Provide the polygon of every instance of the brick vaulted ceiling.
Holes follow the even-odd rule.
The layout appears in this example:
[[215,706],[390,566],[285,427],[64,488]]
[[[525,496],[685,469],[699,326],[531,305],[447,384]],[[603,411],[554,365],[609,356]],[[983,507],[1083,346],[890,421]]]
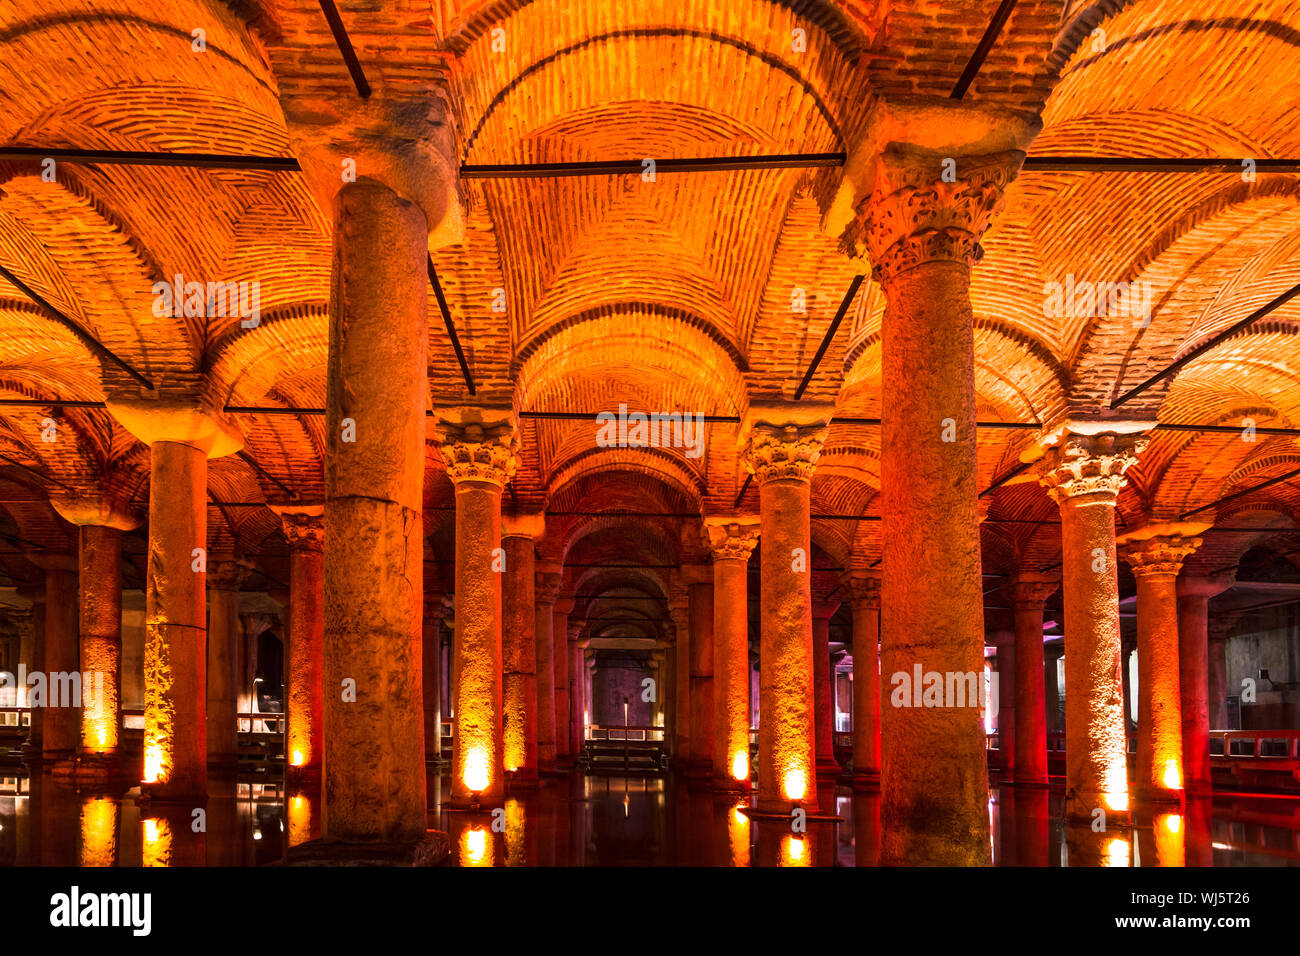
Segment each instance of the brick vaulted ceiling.
[[[464,238],[433,255],[479,397],[512,402],[518,411],[678,410],[738,418],[754,400],[790,397],[851,282],[871,264],[848,259],[823,224],[843,171],[827,168],[526,179],[464,180]],[[874,97],[948,96],[998,6],[996,0],[647,0],[643,2],[342,0],[338,8],[370,82],[410,92],[441,87],[451,99],[461,163],[486,164],[851,151],[864,137]],[[49,183],[34,162],[0,162],[0,264],[133,366],[159,382],[198,385],[214,405],[324,406],[331,225],[298,173],[64,163]],[[1050,172],[1026,168],[1009,191],[972,282],[980,419],[1053,424],[1092,412],[1300,282],[1300,180],[1291,173]],[[14,0],[0,7],[0,143],[13,146],[290,156],[279,94],[298,89],[356,95],[316,0]],[[965,97],[969,102],[1042,116],[1030,156],[1300,158],[1295,76],[1300,72],[1300,4],[1293,0],[1020,0]],[[695,515],[729,510],[744,480],[732,422],[707,424],[705,452],[596,448],[593,421],[523,419],[520,469],[505,506],[550,510],[542,556],[570,562],[573,590],[667,596],[667,565],[702,560],[696,519],[589,514],[621,510]],[[108,484],[138,503],[148,495],[148,455],[102,408],[0,406],[2,574],[28,580],[23,547],[70,548],[73,535],[44,501],[50,490]],[[1300,298],[1197,358],[1130,406],[1167,423],[1300,427]],[[238,413],[247,455],[212,463],[210,548],[253,553],[273,580],[283,576],[278,519],[255,502],[322,495],[322,417]],[[1171,518],[1300,467],[1294,436],[1159,430],[1120,498],[1120,523]],[[12,284],[0,278],[0,398],[101,402],[110,368]],[[807,399],[834,402],[837,417],[879,417],[881,291],[868,276],[808,390]],[[986,571],[1052,565],[1060,546],[1052,504],[1027,474],[997,488],[983,532]],[[879,483],[879,428],[835,423],[813,482],[813,515],[872,515]],[[1218,535],[1192,560],[1222,568],[1278,528],[1295,527],[1300,485],[1282,482],[1202,513],[1222,525],[1262,530]],[[151,284],[174,275],[260,283],[262,320],[154,318]],[[1152,291],[1151,322],[1049,315],[1043,287],[1068,275],[1091,281],[1143,281]],[[879,557],[880,522],[815,516],[813,534],[824,566],[867,565]],[[431,448],[426,486],[429,556],[441,581],[450,555],[451,488]],[[461,371],[430,291],[430,403],[468,400]],[[981,488],[1013,470],[1038,429],[983,429],[979,457]],[[582,567],[615,561],[651,567],[626,575]],[[64,439],[41,441],[42,420],[53,415]]]

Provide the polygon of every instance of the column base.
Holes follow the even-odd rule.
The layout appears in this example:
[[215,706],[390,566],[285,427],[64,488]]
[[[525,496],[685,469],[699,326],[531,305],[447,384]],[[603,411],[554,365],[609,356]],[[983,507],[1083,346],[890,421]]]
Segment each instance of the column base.
[[205,806],[209,796],[205,793],[195,794],[184,794],[172,793],[151,784],[140,783],[140,796],[135,801],[138,806],[181,807],[195,808]]
[[507,790],[528,790],[537,789],[541,784],[538,772],[534,770],[522,770],[520,771],[507,771],[505,777]]
[[881,787],[881,777],[878,771],[855,772],[852,776],[852,787],[854,792],[865,793],[879,792]]
[[1015,778],[1010,782],[1012,786],[1023,789],[1050,789],[1050,781],[1046,778],[1039,779],[1035,778]]
[[320,765],[311,766],[288,766],[287,771],[287,782],[298,787],[311,788],[319,786],[322,780],[322,774]]
[[[794,806],[793,803],[788,810],[783,811],[772,808],[744,807],[738,808],[741,813],[752,819],[759,820],[778,820],[788,823],[791,819]],[[811,823],[832,822],[844,822],[843,818],[833,814],[823,813],[816,809],[805,808],[806,814],[806,821]]]
[[117,784],[126,782],[128,775],[123,767],[120,753],[104,753],[80,754],[60,760],[53,765],[52,772],[55,779],[75,786],[80,789],[110,788]]
[[1133,795],[1133,802],[1137,808],[1156,808],[1165,809],[1182,807],[1185,802],[1184,791],[1141,791]]
[[739,781],[731,777],[725,777],[713,775],[710,778],[710,789],[715,792],[736,793],[750,793],[753,788],[753,780]]
[[385,866],[394,867],[421,867],[438,865],[450,856],[450,842],[448,833],[429,829],[423,839],[412,843],[348,843],[313,840],[289,848],[281,865],[293,867],[323,866],[350,867]]
[[823,759],[816,762],[814,771],[817,777],[825,779],[828,778],[838,778],[844,771],[843,767],[836,760],[827,761]]

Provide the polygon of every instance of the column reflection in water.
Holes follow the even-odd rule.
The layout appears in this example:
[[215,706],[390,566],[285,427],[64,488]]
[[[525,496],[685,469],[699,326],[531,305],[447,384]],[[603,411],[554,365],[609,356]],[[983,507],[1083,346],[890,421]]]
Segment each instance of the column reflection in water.
[[480,824],[470,824],[462,829],[458,842],[458,856],[460,867],[490,867],[494,865],[494,836],[491,829]]
[[750,821],[742,809],[748,806],[748,801],[742,801],[735,804],[727,814],[727,830],[730,853],[730,865],[737,867],[749,867],[751,858],[750,831]]
[[289,847],[295,846],[320,837],[320,820],[317,811],[319,804],[318,795],[307,791],[300,791],[289,797],[286,807],[288,822],[287,843]]
[[104,796],[90,796],[83,799],[80,814],[80,848],[78,864],[83,867],[111,867],[117,864],[119,809],[117,801]]
[[1067,858],[1068,866],[1128,867],[1132,862],[1132,831],[1127,828],[1117,828],[1094,830],[1091,825],[1070,824],[1066,832]]
[[525,806],[521,800],[514,798],[506,800],[504,818],[505,830],[504,834],[506,866],[524,866],[530,863],[527,852],[528,835]]
[[1144,867],[1182,867],[1186,865],[1184,820],[1181,814],[1174,812],[1157,812],[1139,815],[1136,824],[1137,849],[1136,864]]

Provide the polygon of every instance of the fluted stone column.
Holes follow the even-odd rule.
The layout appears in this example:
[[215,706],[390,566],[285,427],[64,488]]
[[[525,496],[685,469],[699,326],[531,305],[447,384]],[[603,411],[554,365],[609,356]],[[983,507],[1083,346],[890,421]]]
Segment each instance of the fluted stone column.
[[238,643],[241,639],[239,609],[239,590],[247,579],[251,566],[248,562],[232,555],[213,555],[210,560],[207,577],[209,608],[207,643],[206,733],[208,765],[213,769],[232,770],[237,766],[238,752],[237,719],[240,676],[238,672]]
[[282,528],[289,547],[289,609],[286,642],[287,683],[286,688],[287,721],[286,758],[294,776],[305,781],[320,780],[324,753],[324,706],[323,689],[324,619],[323,613],[324,509],[320,506],[281,506],[272,508],[281,516]]
[[1122,555],[1132,568],[1137,584],[1138,648],[1138,705],[1136,798],[1147,803],[1182,803],[1184,791],[1183,747],[1176,581],[1184,561],[1201,545],[1201,539],[1193,536],[1209,526],[1174,528],[1156,524],[1125,535],[1120,542]]
[[235,453],[242,447],[242,436],[233,427],[189,397],[148,399],[109,396],[108,408],[120,424],[150,448],[150,468],[146,605],[144,771],[143,794],[156,803],[191,803],[205,796],[207,776],[207,618],[206,607],[207,539],[206,490],[207,460]]
[[1120,632],[1114,514],[1117,496],[1125,480],[1123,476],[1147,442],[1139,431],[1106,431],[1116,426],[1071,422],[1047,437],[1040,479],[1060,508],[1062,525],[1062,562],[1065,627],[1066,729],[1066,814],[1073,821],[1092,822],[1094,809],[1103,809],[1113,820],[1128,821],[1129,802],[1120,651]]
[[28,560],[44,572],[44,654],[42,670],[45,674],[44,705],[41,711],[32,714],[32,723],[41,722],[41,757],[46,762],[55,762],[72,757],[79,747],[82,706],[86,691],[82,683],[78,631],[78,561],[73,555],[45,551],[27,554]]
[[535,541],[545,533],[545,521],[541,512],[504,517],[502,545],[506,564],[502,589],[503,611],[503,747],[504,767],[513,785],[535,786],[538,779],[538,713],[535,575]]
[[448,476],[455,486],[456,526],[454,653],[457,659],[456,730],[452,779],[452,801],[466,803],[475,792],[488,804],[504,799],[504,771],[502,733],[502,579],[509,560],[501,547],[501,492],[517,466],[516,452],[518,441],[510,409],[471,408],[439,409],[439,438]]
[[829,647],[829,621],[839,607],[839,602],[818,602],[813,605],[814,727],[816,773],[823,777],[835,777],[841,770],[835,759],[833,741],[834,726],[830,652]]
[[[863,210],[862,234],[887,301],[883,327],[881,511],[885,529],[883,558],[882,673],[955,672],[982,680],[984,627],[977,498],[973,317],[969,294],[971,267],[983,256],[979,241],[1025,155],[1018,149],[966,156],[946,146],[927,149],[890,143],[876,159],[870,196]],[[884,707],[882,797],[883,863],[985,864],[990,861],[986,753],[979,702],[947,701],[944,707]],[[901,135],[934,140],[935,129],[920,117],[899,120]],[[969,119],[962,114],[938,140],[966,134]],[[1025,138],[1007,126],[999,144],[1005,147]],[[1000,137],[974,138],[986,150]]]
[[1058,580],[1047,575],[1021,571],[1014,578],[1010,590],[1013,607],[1015,634],[1014,663],[1015,731],[1014,781],[1017,786],[1045,787],[1049,784],[1046,743],[1047,723],[1044,644],[1043,639],[1043,613],[1046,599],[1059,588]]
[[701,565],[684,565],[682,569],[682,577],[689,585],[690,642],[690,675],[691,729],[688,771],[693,777],[710,777],[712,772],[713,723],[714,598],[712,569]]
[[553,673],[556,721],[555,742],[557,771],[568,772],[571,768],[571,737],[570,728],[571,710],[569,676],[570,661],[568,651],[569,617],[576,603],[571,595],[556,599],[554,606],[552,633],[553,641]]
[[95,689],[102,688],[81,712],[80,750],[83,759],[99,757],[111,762],[118,754],[121,723],[121,614],[122,592],[122,533],[140,525],[136,517],[106,498],[89,495],[76,499],[52,499],[51,504],[60,515],[79,528],[80,647],[81,669],[89,676]]
[[1235,584],[1235,571],[1209,576],[1180,575],[1177,582],[1177,613],[1179,640],[1180,693],[1182,708],[1183,760],[1188,795],[1208,794],[1212,791],[1209,733],[1210,728],[1209,665],[1209,599]]
[[561,566],[554,564],[540,563],[534,579],[535,597],[535,667],[538,709],[537,713],[539,770],[543,773],[557,772],[556,751],[557,711],[556,706],[554,654],[554,607],[561,580]]
[[[844,581],[850,596],[853,619],[853,781],[855,790],[865,792],[878,790],[880,785],[881,743],[881,696],[879,655],[881,574],[877,571],[856,570],[845,573]],[[878,801],[873,810],[878,813]]]
[[758,542],[759,523],[750,517],[717,517],[706,520],[706,531],[712,551],[713,597],[712,738],[712,781],[715,788],[725,790],[749,790],[751,782],[749,739],[748,607],[748,561]]
[[746,465],[756,478],[760,497],[761,645],[758,810],[785,815],[797,802],[810,812],[816,812],[814,704],[814,662],[812,624],[810,489],[812,473],[826,434],[830,408],[809,403],[798,406],[752,406],[741,431]]

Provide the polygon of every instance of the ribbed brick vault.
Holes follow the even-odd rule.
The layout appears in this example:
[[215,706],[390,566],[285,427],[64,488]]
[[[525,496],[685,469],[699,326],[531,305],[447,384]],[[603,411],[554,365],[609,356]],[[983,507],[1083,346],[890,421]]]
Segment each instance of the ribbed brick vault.
[[[479,400],[510,402],[518,412],[693,411],[725,419],[705,426],[705,450],[596,448],[593,421],[523,417],[520,461],[504,509],[549,511],[540,557],[566,563],[565,586],[593,618],[642,618],[605,630],[614,636],[663,634],[673,565],[706,561],[696,516],[731,511],[746,476],[736,449],[738,422],[752,402],[791,397],[852,279],[872,263],[848,258],[823,225],[844,171],[824,168],[539,179],[463,180],[464,236],[432,255]],[[369,82],[392,89],[444,86],[451,102],[460,161],[472,165],[850,151],[862,140],[873,96],[948,95],[996,5],[910,0],[575,3],[565,0],[338,4]],[[979,419],[1041,426],[980,431],[980,488],[1013,471],[1040,430],[1092,413],[1300,281],[1300,180],[1293,174],[1038,171],[1028,167],[1009,189],[972,282]],[[61,163],[51,183],[34,162],[0,162],[0,265],[161,388],[199,387],[211,406],[324,406],[332,228],[300,173]],[[356,94],[315,0],[15,0],[0,7],[0,142],[13,146],[290,156],[281,93]],[[1286,0],[1069,0],[1021,0],[965,98],[1043,118],[1030,155],[1299,157],[1293,83],[1300,63],[1300,7]],[[0,278],[0,397],[49,403],[0,406],[2,573],[14,583],[37,580],[24,549],[72,550],[74,533],[47,504],[50,493],[104,486],[139,510],[148,497],[148,453],[102,409],[60,402],[100,403],[124,374]],[[235,413],[246,455],[215,460],[209,472],[211,550],[246,552],[273,586],[288,576],[280,519],[260,503],[323,497],[323,417],[312,414]],[[1299,299],[1195,359],[1125,408],[1170,423],[1300,428]],[[1158,430],[1119,498],[1122,525],[1174,518],[1300,467],[1293,436]],[[882,540],[877,514],[879,427],[834,422],[812,483],[813,539],[825,568],[873,565]],[[804,397],[834,404],[836,419],[880,416],[882,290],[867,277]],[[1060,559],[1057,509],[1028,472],[993,490],[982,534],[986,574],[1051,567]],[[1188,566],[1220,569],[1296,524],[1300,485],[1287,481],[1197,514],[1241,531],[1213,535]],[[154,318],[151,283],[177,275],[261,283],[261,321]],[[1093,281],[1143,281],[1153,289],[1152,321],[1046,316],[1043,284],[1070,274]],[[425,490],[428,572],[436,590],[449,588],[454,494],[430,443]],[[429,405],[472,400],[430,290]],[[42,441],[43,419],[57,421],[59,441]],[[793,289],[805,293],[806,312],[791,311]],[[143,528],[126,549],[143,553]]]

